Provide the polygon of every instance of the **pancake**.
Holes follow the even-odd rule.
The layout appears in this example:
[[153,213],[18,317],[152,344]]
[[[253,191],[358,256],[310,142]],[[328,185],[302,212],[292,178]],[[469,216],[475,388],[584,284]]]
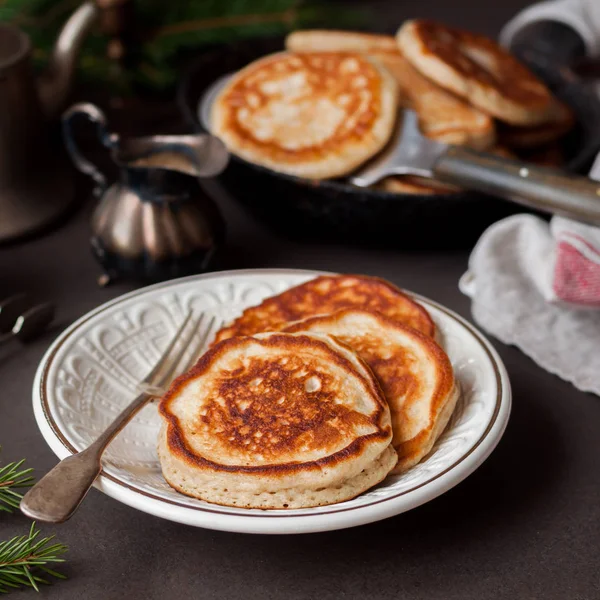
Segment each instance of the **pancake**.
[[209,350],[191,371],[176,380],[159,404],[163,425],[159,438],[158,452],[164,477],[173,488],[187,495],[218,504],[249,508],[275,509],[320,506],[350,499],[383,480],[396,463],[397,457],[391,445],[392,433],[389,410],[380,388],[370,369],[348,348],[326,335],[268,333],[260,335],[227,340]]
[[459,395],[450,361],[441,347],[430,338],[412,329],[401,326],[375,312],[349,308],[330,315],[310,318],[287,327],[285,331],[329,334],[356,351],[372,370],[378,379],[390,407],[393,432],[393,445],[399,456],[394,472],[399,473],[415,465],[430,452],[435,442],[446,426],[454,409]]
[[429,80],[410,64],[400,52],[374,52],[369,55],[380,61],[394,77],[398,83],[400,103],[403,107],[415,110],[419,120],[419,128],[426,137],[444,143],[458,145],[465,145],[478,150],[486,150],[495,143],[495,128],[494,121],[489,115],[474,107],[455,95],[450,93]]
[[231,152],[251,162],[285,173],[313,179],[331,178],[348,174],[383,148],[393,132],[397,110],[397,85],[389,73],[377,63],[360,54],[316,52],[295,54],[283,52],[259,59],[237,73],[216,98],[211,115],[212,133],[220,138]]
[[428,179],[420,177],[408,175],[395,175],[384,178],[376,187],[384,191],[399,194],[422,195],[445,194],[449,194],[461,192],[462,190],[454,186],[447,185],[432,179]]
[[475,149],[484,150],[491,146],[495,139],[495,126],[491,117],[430,81],[411,65],[402,55],[393,36],[343,31],[319,30],[301,30],[289,34],[286,39],[286,49],[296,52],[317,51],[338,51],[361,52],[379,61],[393,75],[398,85],[400,106],[414,109],[419,118],[419,126],[423,134],[438,141],[452,144],[467,145]]
[[239,335],[252,335],[259,332],[280,330],[289,323],[312,316],[331,313],[344,308],[368,308],[379,312],[398,323],[410,326],[430,336],[435,336],[435,325],[426,310],[419,304],[391,284],[381,279],[359,275],[325,275],[289,289],[278,295],[265,299],[261,304],[247,309],[232,323],[217,332],[215,343]]
[[322,30],[300,30],[289,33],[285,40],[285,46],[288,51],[295,52],[359,52],[363,53],[380,52],[386,52],[397,53],[397,45],[394,37],[389,35],[363,33],[338,30]]
[[563,103],[555,99],[555,108],[548,122],[529,127],[520,127],[512,125],[502,124],[498,130],[499,137],[503,144],[515,149],[533,149],[556,141],[565,136],[573,127],[575,123],[575,117],[573,111]]
[[399,30],[396,37],[399,48],[408,61],[426,77],[440,86],[458,95],[483,111],[508,123],[523,125],[534,125],[547,121],[553,110],[552,96],[546,86],[526,67],[499,45],[486,37],[450,27],[429,20],[412,20],[406,22]]

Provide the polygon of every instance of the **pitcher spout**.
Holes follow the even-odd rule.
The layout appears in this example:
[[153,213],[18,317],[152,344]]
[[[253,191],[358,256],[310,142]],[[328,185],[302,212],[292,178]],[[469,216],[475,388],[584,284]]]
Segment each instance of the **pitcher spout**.
[[42,75],[39,82],[39,96],[46,115],[53,118],[63,108],[68,96],[71,86],[80,49],[87,35],[99,15],[99,9],[95,2],[89,1],[81,5],[70,17],[63,27],[55,43],[47,70]]

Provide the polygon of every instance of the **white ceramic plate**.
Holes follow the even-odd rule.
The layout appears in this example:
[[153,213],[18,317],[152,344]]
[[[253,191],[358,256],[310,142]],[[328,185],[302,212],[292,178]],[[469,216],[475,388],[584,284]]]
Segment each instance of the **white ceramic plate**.
[[[434,302],[415,296],[430,312],[438,327],[462,388],[462,396],[448,427],[426,460],[402,475],[389,477],[377,487],[350,501],[320,508],[272,511],[222,507],[184,496],[171,489],[162,477],[155,449],[160,419],[155,404],[147,405],[113,442],[105,454],[103,473],[96,482],[96,488],[130,506],[157,516],[191,525],[221,530],[254,533],[298,533],[339,529],[372,522],[404,512],[439,496],[469,475],[485,460],[499,441],[508,420],[511,402],[510,386],[504,366],[492,346],[466,321]],[[35,416],[42,434],[57,456],[63,458],[88,446],[134,396],[136,383],[144,377],[166,346],[186,312],[191,308],[217,318],[214,328],[238,315],[243,309],[287,288],[315,277],[317,272],[290,270],[249,270],[217,273],[191,277],[149,287],[121,297],[98,308],[76,322],[57,339],[43,358],[36,375],[33,394]]]

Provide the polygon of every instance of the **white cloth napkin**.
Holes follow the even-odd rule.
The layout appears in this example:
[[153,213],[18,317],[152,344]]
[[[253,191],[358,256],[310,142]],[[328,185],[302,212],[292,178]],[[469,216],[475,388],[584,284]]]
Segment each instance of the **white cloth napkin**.
[[[553,217],[550,223],[531,215],[515,215],[494,224],[483,233],[469,258],[469,269],[459,283],[460,290],[472,298],[472,314],[478,325],[505,343],[517,346],[543,368],[574,384],[577,388],[600,395],[600,229],[560,217]],[[600,154],[589,175],[600,180]]]

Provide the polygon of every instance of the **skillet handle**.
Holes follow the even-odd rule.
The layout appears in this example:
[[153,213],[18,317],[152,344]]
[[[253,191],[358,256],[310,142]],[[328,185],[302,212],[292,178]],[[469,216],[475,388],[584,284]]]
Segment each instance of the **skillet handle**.
[[544,212],[560,215],[580,221],[600,226],[600,183],[585,177],[571,174],[560,170],[540,167],[530,164],[481,153],[466,148],[453,146],[438,158],[433,168],[433,173],[436,178],[444,182],[494,195]]

